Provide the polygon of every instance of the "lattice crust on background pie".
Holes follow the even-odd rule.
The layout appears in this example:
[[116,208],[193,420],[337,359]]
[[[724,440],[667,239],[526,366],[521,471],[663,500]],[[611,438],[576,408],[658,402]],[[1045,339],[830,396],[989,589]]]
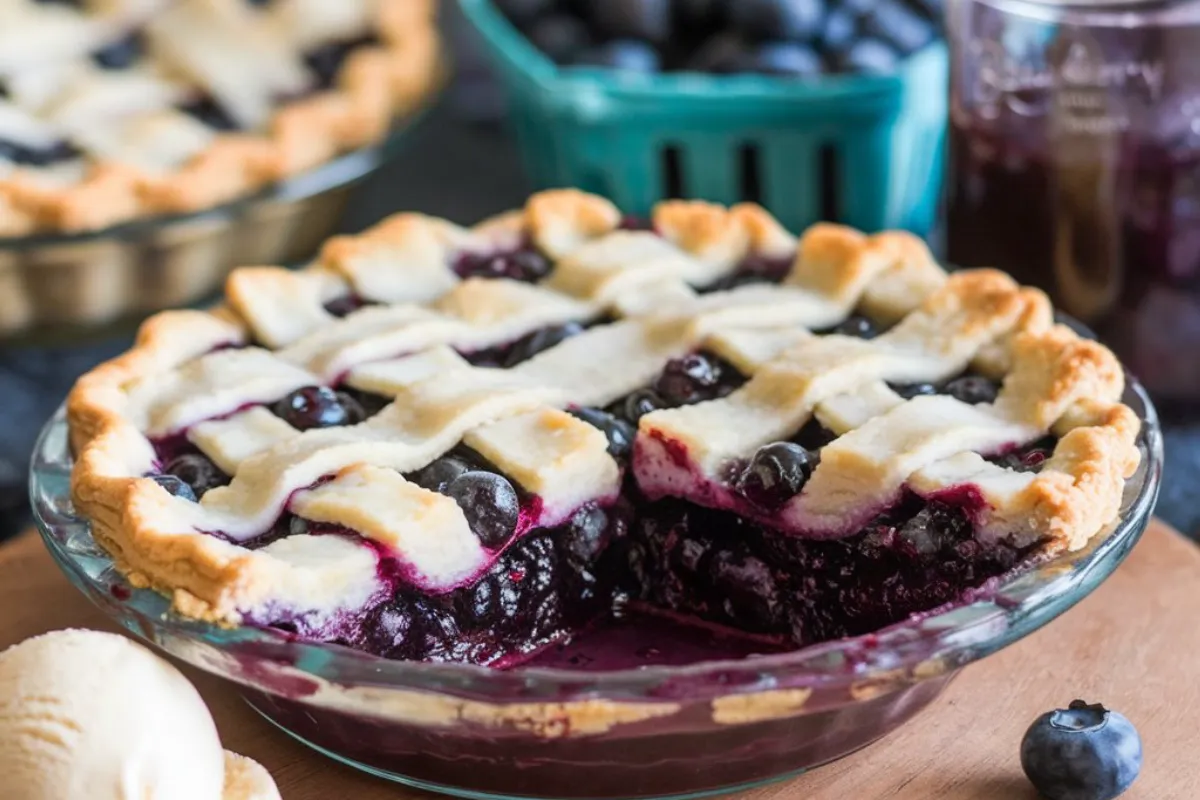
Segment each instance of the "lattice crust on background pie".
[[[1046,297],[988,269],[945,275],[918,240],[902,232],[869,236],[835,225],[816,225],[796,240],[758,207],[669,202],[655,209],[654,233],[622,229],[620,213],[606,201],[571,190],[536,194],[524,209],[469,229],[419,215],[400,214],[358,236],[331,240],[316,263],[299,272],[267,267],[245,268],[230,276],[224,309],[163,313],[145,324],[133,351],[82,378],[68,401],[72,438],[79,456],[73,487],[78,507],[93,520],[95,535],[135,579],[172,592],[186,613],[237,622],[266,606],[332,614],[382,590],[373,561],[341,539],[291,535],[255,551],[241,546],[266,532],[285,510],[355,531],[437,588],[453,586],[488,560],[453,501],[404,481],[400,474],[420,469],[464,440],[524,490],[545,501],[537,526],[557,525],[585,501],[615,497],[622,477],[601,433],[559,409],[606,404],[650,383],[670,359],[704,348],[728,360],[750,379],[726,398],[650,413],[640,422],[632,468],[645,492],[727,507],[790,533],[821,537],[847,536],[906,489],[931,498],[969,483],[983,498],[976,535],[1055,550],[1080,547],[1116,515],[1124,481],[1138,464],[1136,415],[1119,403],[1124,375],[1110,351],[1054,324]],[[730,492],[722,476],[762,444],[788,437],[814,417],[836,434],[804,490],[769,519]],[[273,402],[297,387],[335,382],[394,399],[384,410],[355,426],[297,432],[256,404]],[[234,479],[194,503],[172,496],[145,475],[155,466],[151,439],[181,432]],[[538,284],[459,278],[453,267],[466,254],[512,250],[526,242],[554,259],[549,273]],[[566,321],[598,323],[508,370],[473,366],[460,355]],[[887,383],[941,381],[970,368],[1004,381],[996,403],[971,406],[946,395],[902,399]],[[1060,441],[1041,473],[1017,473],[980,457],[1049,433]],[[696,289],[728,275],[752,256],[792,260],[783,281],[701,293]],[[844,320],[855,309],[893,327],[873,340],[811,333]],[[324,305],[343,296],[374,304],[337,318]],[[384,508],[389,501],[406,508],[403,527]]]
[[[19,235],[33,229],[95,229],[142,214],[200,209],[241,196],[267,183],[315,167],[342,152],[381,139],[396,116],[414,108],[435,83],[440,54],[431,0],[279,0],[266,5],[237,0],[91,0],[80,7],[34,0],[8,0],[0,6],[0,138],[0,214],[0,235]],[[352,47],[326,87],[304,57],[344,43]],[[55,157],[15,158],[13,148],[45,154],[66,143],[75,150]],[[200,101],[215,103],[228,120],[183,110]],[[142,54],[117,49],[133,36],[140,37]]]

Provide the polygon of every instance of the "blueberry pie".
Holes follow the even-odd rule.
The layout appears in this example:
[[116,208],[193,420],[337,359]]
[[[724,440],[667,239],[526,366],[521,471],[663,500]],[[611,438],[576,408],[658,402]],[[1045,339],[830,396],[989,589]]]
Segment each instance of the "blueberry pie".
[[6,0],[0,4],[0,236],[21,236],[31,231],[93,229],[141,215],[202,209],[246,194],[270,182],[312,168],[345,151],[380,140],[395,116],[413,108],[436,82],[439,54],[430,0],[42,0]]
[[271,267],[240,268],[228,279],[225,304],[212,311],[168,311],[146,322],[133,350],[80,379],[69,400],[76,507],[92,521],[95,536],[134,583],[170,594],[179,613],[223,623],[267,626],[393,658],[513,665],[617,612],[661,614],[751,638],[766,651],[871,631],[943,604],[1039,558],[1082,547],[1116,517],[1124,483],[1138,464],[1138,418],[1121,402],[1123,371],[1110,351],[1054,323],[1046,296],[990,269],[946,274],[914,236],[892,232],[870,236],[833,224],[817,224],[795,239],[760,208],[676,201],[660,204],[647,224],[627,220],[604,199],[564,189],[535,195],[524,208],[469,229],[418,214],[398,214],[361,235],[332,239],[314,264],[299,272]]

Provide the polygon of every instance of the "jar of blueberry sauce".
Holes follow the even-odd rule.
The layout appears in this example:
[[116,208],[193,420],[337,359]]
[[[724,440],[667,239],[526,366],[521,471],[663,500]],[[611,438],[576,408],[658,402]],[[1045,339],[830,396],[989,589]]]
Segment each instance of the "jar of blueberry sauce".
[[1161,401],[1200,416],[1200,0],[1068,3],[1061,0],[951,0],[947,9],[952,62],[947,254],[950,262],[961,266],[996,266],[1048,291],[1061,309],[1093,327]]

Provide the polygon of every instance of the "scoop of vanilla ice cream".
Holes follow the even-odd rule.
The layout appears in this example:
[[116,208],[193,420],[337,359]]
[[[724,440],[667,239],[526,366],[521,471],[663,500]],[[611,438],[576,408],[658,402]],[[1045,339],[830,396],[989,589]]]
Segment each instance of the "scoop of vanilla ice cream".
[[0,653],[0,797],[11,800],[225,800],[226,758],[210,713],[193,685],[171,664],[122,636],[74,629],[36,637]]

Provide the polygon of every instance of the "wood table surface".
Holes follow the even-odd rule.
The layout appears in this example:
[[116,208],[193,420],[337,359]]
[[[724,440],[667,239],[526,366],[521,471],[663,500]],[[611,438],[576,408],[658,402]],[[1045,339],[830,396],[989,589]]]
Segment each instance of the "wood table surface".
[[[1078,697],[1107,704],[1130,717],[1143,735],[1145,763],[1141,777],[1125,797],[1134,800],[1194,800],[1200,797],[1200,739],[1195,734],[1200,707],[1200,627],[1195,620],[1200,582],[1200,549],[1156,521],[1127,561],[1097,592],[1044,630],[965,670],[937,701],[909,724],[862,751],[794,780],[743,793],[746,800],[927,800],[931,798],[1035,800],[1019,766],[1018,747],[1025,728],[1039,714]],[[370,800],[433,797],[359,774],[310,751],[281,734],[247,708],[228,684],[185,667],[212,709],[226,747],[260,761],[274,774],[285,800]],[[45,631],[70,627],[116,630],[57,570],[35,535],[27,534],[0,548],[0,649]]]

